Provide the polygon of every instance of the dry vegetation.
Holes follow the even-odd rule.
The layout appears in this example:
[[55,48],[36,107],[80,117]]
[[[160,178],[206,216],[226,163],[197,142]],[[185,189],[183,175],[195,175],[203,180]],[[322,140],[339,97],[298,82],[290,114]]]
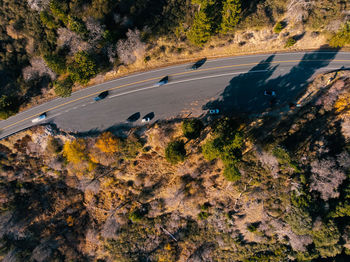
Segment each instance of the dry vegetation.
[[[118,137],[110,132],[105,132],[96,137],[77,138],[49,126],[35,127],[0,141],[0,165],[1,171],[0,196],[1,204],[0,219],[1,255],[4,261],[84,261],[88,260],[111,261],[286,261],[290,260],[307,261],[318,258],[347,259],[349,252],[349,179],[350,157],[349,138],[345,130],[350,112],[343,102],[350,90],[350,74],[346,71],[318,76],[299,100],[302,107],[285,112],[276,119],[272,111],[262,119],[246,122],[224,118],[202,125],[197,121],[157,123],[146,130],[132,129],[127,137]],[[178,164],[171,164],[166,158],[166,149],[172,141],[184,141],[185,157],[178,159]]]

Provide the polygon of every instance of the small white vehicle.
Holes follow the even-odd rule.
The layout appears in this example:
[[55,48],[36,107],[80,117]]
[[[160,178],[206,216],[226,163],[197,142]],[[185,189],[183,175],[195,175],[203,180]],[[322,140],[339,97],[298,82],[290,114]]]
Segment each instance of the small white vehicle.
[[149,117],[146,117],[142,118],[141,122],[143,123],[147,123],[151,121],[151,118]]
[[215,114],[219,114],[220,110],[219,112],[219,109],[210,109],[209,112],[209,114],[214,115]]
[[32,123],[36,123],[41,121],[45,119],[46,119],[47,115],[46,112],[40,115],[36,118],[35,117],[32,121]]

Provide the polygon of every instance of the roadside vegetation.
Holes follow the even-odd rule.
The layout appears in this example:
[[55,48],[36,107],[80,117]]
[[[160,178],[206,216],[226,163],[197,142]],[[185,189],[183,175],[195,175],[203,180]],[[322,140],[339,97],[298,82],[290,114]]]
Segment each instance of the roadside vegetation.
[[[18,2],[4,1],[0,3],[1,20],[0,27],[0,39],[2,43],[0,50],[0,118],[6,118],[37,99],[44,99],[49,97],[39,97],[44,93],[52,98],[53,94],[64,97],[69,96],[74,88],[94,82],[94,77],[101,76],[110,71],[112,77],[137,68],[161,65],[163,58],[172,62],[194,55],[199,52],[203,55],[229,45],[237,45],[236,49],[241,52],[250,44],[261,46],[254,37],[260,29],[271,29],[271,34],[279,34],[278,39],[280,48],[287,48],[297,44],[296,38],[288,38],[289,32],[293,32],[293,26],[303,25],[307,31],[319,35],[330,36],[330,46],[339,47],[348,45],[348,24],[344,19],[345,4],[328,0],[312,2],[304,1],[300,2],[275,0],[253,1],[230,0],[214,1],[205,0],[181,1],[166,0],[161,2],[152,0],[145,1],[139,0],[131,2],[106,0],[102,1],[94,0],[83,3],[78,1],[36,0]],[[266,35],[267,40],[275,37]],[[52,88],[54,92],[47,92]]]
[[0,141],[0,218],[3,222],[0,226],[0,258],[5,260],[9,257],[14,261],[32,261],[40,259],[64,261],[68,259],[83,260],[87,257],[98,260],[139,261],[146,257],[152,261],[178,261],[201,257],[208,261],[313,261],[322,260],[348,261],[350,254],[350,143],[350,113],[349,102],[350,74],[343,70],[329,85],[325,84],[334,73],[317,77],[302,98],[303,106],[286,114],[281,118],[267,116],[252,120],[235,117],[216,116],[212,121],[193,118],[177,122],[161,121],[145,129],[135,127],[123,135],[107,131],[95,136],[76,137],[50,126],[37,126]]

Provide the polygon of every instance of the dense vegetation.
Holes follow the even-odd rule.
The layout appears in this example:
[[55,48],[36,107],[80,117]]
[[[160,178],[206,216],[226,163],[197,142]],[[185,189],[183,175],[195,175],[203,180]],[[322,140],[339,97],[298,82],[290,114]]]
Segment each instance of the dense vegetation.
[[[225,39],[225,35],[231,36],[237,30],[242,30],[266,27],[274,28],[277,34],[288,25],[279,19],[284,16],[292,16],[291,19],[300,16],[292,12],[299,12],[306,27],[316,31],[327,31],[327,26],[335,19],[342,20],[347,5],[329,0],[318,1],[312,4],[307,3],[298,5],[294,8],[285,1],[277,0],[250,1],[232,0],[202,0],[184,1],[167,0],[159,1],[153,0],[119,1],[105,0],[78,1],[38,0],[17,1],[1,0],[0,5],[0,117],[5,118],[16,112],[19,106],[30,102],[33,97],[40,95],[43,88],[54,88],[57,95],[65,97],[70,95],[74,83],[87,84],[91,78],[114,67],[131,64],[138,60],[148,63],[153,59],[157,60],[166,49],[179,54],[188,48],[192,53],[192,45],[202,47],[214,37]],[[349,27],[346,23],[331,39],[331,46],[342,46],[349,43]],[[157,40],[161,37],[169,40],[172,46],[157,46]],[[287,48],[297,41],[291,37],[286,44]]]

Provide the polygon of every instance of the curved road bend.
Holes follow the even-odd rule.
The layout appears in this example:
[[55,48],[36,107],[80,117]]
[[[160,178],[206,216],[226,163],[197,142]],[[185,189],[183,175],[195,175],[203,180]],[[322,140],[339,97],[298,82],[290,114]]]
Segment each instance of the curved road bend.
[[[43,112],[47,112],[47,119],[39,123],[51,122],[68,131],[87,132],[95,130],[100,131],[123,124],[132,115],[139,112],[141,117],[131,125],[140,125],[142,116],[151,113],[155,114],[152,121],[176,116],[182,113],[192,112],[196,115],[200,114],[209,107],[219,107],[222,111],[237,110],[252,112],[264,110],[268,105],[268,98],[262,94],[266,88],[276,90],[277,97],[281,102],[292,101],[312,77],[322,72],[350,67],[350,52],[326,52],[312,51],[308,52],[254,55],[208,60],[198,69],[193,71],[187,70],[192,64],[184,64],[131,75],[80,90],[74,93],[68,98],[58,98],[25,111],[0,122],[0,139],[33,125],[32,120]],[[105,90],[109,90],[109,97],[96,102],[92,98]],[[159,87],[153,85],[165,75],[169,75],[169,83]]]

